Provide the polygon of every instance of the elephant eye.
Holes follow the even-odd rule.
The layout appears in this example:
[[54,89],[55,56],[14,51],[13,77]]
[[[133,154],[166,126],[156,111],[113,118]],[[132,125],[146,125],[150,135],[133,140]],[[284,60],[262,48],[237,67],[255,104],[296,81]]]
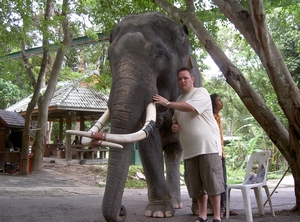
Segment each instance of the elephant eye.
[[162,57],[163,56],[163,52],[161,51],[160,51],[156,54],[156,58]]

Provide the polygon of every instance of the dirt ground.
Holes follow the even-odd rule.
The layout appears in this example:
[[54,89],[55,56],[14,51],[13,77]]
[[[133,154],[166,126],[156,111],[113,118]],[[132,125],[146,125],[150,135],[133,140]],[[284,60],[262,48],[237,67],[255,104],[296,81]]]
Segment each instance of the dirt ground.
[[66,180],[74,182],[74,185],[86,187],[86,186],[93,187],[104,187],[106,182],[106,178],[107,164],[93,163],[89,163],[81,164],[76,161],[72,161],[67,164],[65,163],[58,163],[54,162],[50,161],[44,161],[43,170],[53,175],[65,177]]

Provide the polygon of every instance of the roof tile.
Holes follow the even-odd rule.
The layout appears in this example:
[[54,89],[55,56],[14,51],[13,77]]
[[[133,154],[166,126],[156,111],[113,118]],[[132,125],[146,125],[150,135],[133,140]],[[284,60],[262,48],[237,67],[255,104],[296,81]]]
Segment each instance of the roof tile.
[[[74,109],[79,108],[82,110],[89,110],[93,109],[106,110],[107,107],[108,95],[106,95],[102,92],[97,91],[91,87],[87,85],[81,86],[79,82],[72,82],[68,81],[59,83],[51,101],[48,108],[53,107],[62,109],[63,108]],[[26,111],[32,95],[31,95],[26,98],[7,108],[6,109],[7,111],[22,112]],[[37,109],[37,106],[34,108]]]
[[4,124],[6,127],[10,127],[23,128],[24,126],[25,121],[23,117],[17,113],[9,111],[4,110],[0,110],[0,122]]

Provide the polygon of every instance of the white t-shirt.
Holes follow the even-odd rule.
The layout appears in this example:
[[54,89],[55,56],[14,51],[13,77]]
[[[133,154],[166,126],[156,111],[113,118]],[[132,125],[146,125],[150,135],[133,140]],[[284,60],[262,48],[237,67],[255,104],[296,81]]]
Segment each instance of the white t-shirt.
[[194,107],[198,112],[185,112],[174,110],[173,123],[177,122],[180,128],[179,135],[180,142],[182,146],[183,150],[183,159],[188,159],[199,155],[217,153],[221,156],[222,152],[220,133],[219,128],[215,119],[213,115],[212,106],[210,96],[208,92],[205,88],[201,87],[199,88],[195,88],[187,93],[182,95],[177,98],[177,102],[185,102]]

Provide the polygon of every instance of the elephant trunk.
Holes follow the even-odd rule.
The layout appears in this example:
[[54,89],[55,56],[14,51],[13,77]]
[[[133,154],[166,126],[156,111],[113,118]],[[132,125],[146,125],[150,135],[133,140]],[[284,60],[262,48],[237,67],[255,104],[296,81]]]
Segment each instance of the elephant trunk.
[[[120,59],[116,62],[111,54],[110,58],[112,75],[112,85],[108,105],[111,117],[110,119],[111,125],[111,134],[131,134],[136,132],[142,128],[145,122],[146,108],[152,101],[152,95],[157,92],[156,81],[152,79],[154,77],[143,77],[139,74],[144,72],[143,67],[143,62],[145,65],[147,61],[143,61],[139,58],[134,58],[131,56],[126,56]],[[110,148],[106,188],[103,199],[102,212],[105,219],[110,222],[124,221],[126,218],[126,210],[122,205],[122,199],[126,180],[132,155],[133,143],[121,143],[124,149]],[[134,61],[139,61],[139,65],[138,67]]]
[[[122,149],[116,148],[110,148],[106,186],[104,195],[103,199],[102,210],[103,215],[106,221],[111,222],[120,222],[126,220],[126,210],[124,206],[122,206],[122,199],[126,180],[128,172],[132,154],[133,147],[133,143],[120,143],[123,147]],[[137,108],[135,104],[139,104],[141,103],[126,104],[123,99],[122,101],[114,100],[112,104],[109,108],[111,112],[111,133],[116,134],[123,134],[136,132],[142,125],[141,120],[141,116],[144,114],[145,110],[142,111],[141,107]]]
[[108,164],[107,182],[103,199],[102,209],[102,213],[104,217],[107,222],[122,222],[126,220],[126,209],[122,205],[122,199],[130,162],[133,144],[125,144],[123,149],[113,148],[110,149],[109,159]]

